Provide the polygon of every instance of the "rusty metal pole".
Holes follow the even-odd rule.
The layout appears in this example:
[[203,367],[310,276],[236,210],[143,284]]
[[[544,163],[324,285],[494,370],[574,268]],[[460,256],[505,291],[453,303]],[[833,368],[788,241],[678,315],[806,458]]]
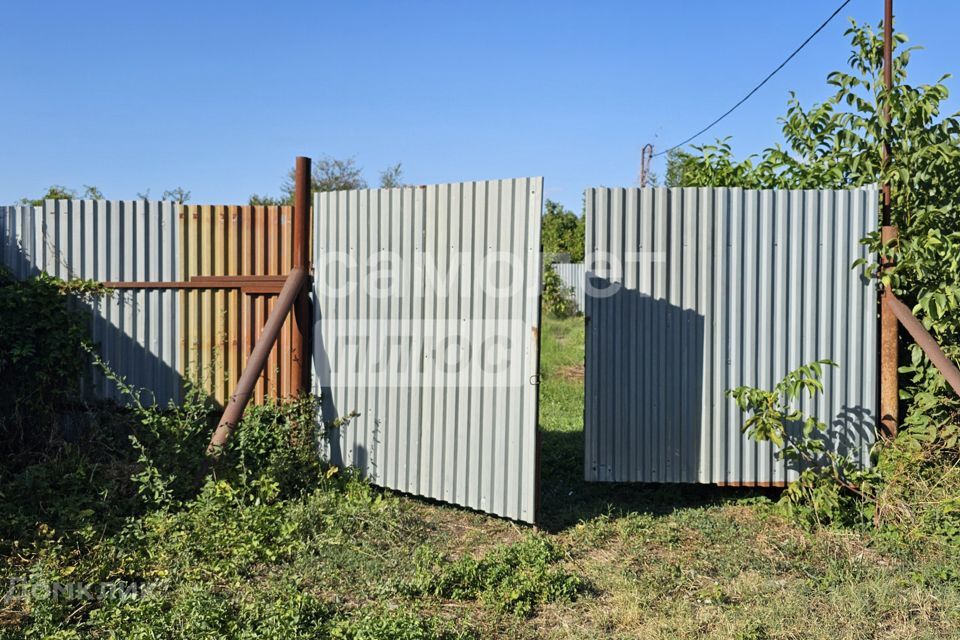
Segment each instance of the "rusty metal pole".
[[[884,28],[883,41],[883,83],[888,95],[884,101],[882,110],[883,126],[883,137],[881,151],[881,165],[884,170],[888,168],[891,152],[890,139],[890,121],[891,115],[889,93],[893,85],[892,53],[893,47],[893,0],[884,0],[885,6],[883,24]],[[891,225],[891,194],[889,182],[885,180],[881,186],[882,196],[882,226]]]
[[[889,92],[893,86],[892,52],[893,48],[893,0],[884,0],[885,4],[884,15],[883,66],[883,80],[885,89]],[[891,114],[889,96],[883,107],[883,116],[885,121],[883,147],[883,160],[885,165],[889,160],[891,151],[889,138]],[[883,225],[891,225],[890,211],[891,203],[889,183],[885,181],[883,187],[884,211]]]
[[[899,394],[898,377],[899,329],[898,322],[885,298],[892,293],[885,286],[881,294],[880,307],[880,433],[889,439],[896,436],[899,420]],[[886,92],[882,111],[883,125],[882,132],[881,165],[885,173],[891,158],[890,133],[890,122],[891,114],[889,93],[893,85],[892,52],[893,48],[893,0],[884,0],[883,82]],[[888,180],[884,180],[881,189],[881,238],[884,245],[896,240],[898,233],[897,228],[891,225],[891,188]],[[893,266],[892,260],[885,260],[881,271],[889,271]]]
[[[882,286],[880,310],[880,362],[880,430],[883,437],[892,438],[896,437],[899,421],[899,386],[898,381],[899,323],[889,303],[894,296],[889,286]],[[881,240],[885,247],[897,241],[898,233],[897,227],[886,225],[881,228]],[[893,258],[884,258],[880,271],[887,272],[893,268]]]
[[960,370],[944,353],[936,341],[919,320],[913,314],[910,309],[891,292],[886,298],[885,305],[889,307],[937,369],[951,388],[960,396]]
[[[309,301],[308,282],[300,291],[294,306],[294,322],[292,348],[291,382],[290,387],[293,397],[310,390],[310,360],[312,351],[311,312]],[[309,275],[310,269],[309,260],[311,176],[311,160],[307,157],[297,157],[295,167],[295,184],[293,242],[293,269],[301,269]]]

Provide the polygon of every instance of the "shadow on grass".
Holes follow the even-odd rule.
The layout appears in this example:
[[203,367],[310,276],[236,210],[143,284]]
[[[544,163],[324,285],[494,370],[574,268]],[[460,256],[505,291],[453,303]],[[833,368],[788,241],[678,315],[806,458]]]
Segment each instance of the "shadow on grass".
[[753,497],[776,498],[780,493],[780,489],[754,488],[737,488],[698,484],[589,483],[583,479],[584,436],[582,430],[561,431],[541,430],[541,479],[540,528],[551,533],[559,533],[581,522],[605,515],[617,516],[635,513],[666,515],[680,509],[726,504]]

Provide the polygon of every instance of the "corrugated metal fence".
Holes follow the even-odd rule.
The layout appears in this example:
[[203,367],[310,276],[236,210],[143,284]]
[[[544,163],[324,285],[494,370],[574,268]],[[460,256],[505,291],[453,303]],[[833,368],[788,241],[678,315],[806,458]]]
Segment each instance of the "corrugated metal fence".
[[[167,202],[130,201],[48,200],[40,207],[24,206],[0,207],[0,231],[2,235],[3,263],[20,279],[43,272],[57,277],[123,281],[178,280],[177,205]],[[100,354],[115,372],[136,388],[147,390],[142,400],[164,403],[180,400],[182,378],[179,357],[179,304],[176,292],[169,290],[118,290],[112,295],[85,305],[91,313],[92,339],[100,345]],[[115,384],[94,369],[85,382],[95,395],[120,401],[124,399]]]
[[[134,387],[145,390],[142,401],[181,401],[184,379],[199,381],[213,399],[223,404],[232,391],[259,332],[273,306],[276,294],[243,293],[236,287],[212,285],[208,288],[178,288],[179,284],[199,276],[283,276],[292,266],[291,207],[183,206],[171,202],[129,201],[51,200],[38,207],[26,206],[0,207],[3,263],[21,278],[44,272],[60,278],[78,278],[137,284],[137,288],[117,288],[112,295],[85,305],[92,314],[91,335],[108,366]],[[290,392],[290,347],[292,322],[288,319],[256,389],[256,399],[287,397]],[[94,396],[124,401],[114,383],[93,369],[85,382]],[[143,283],[167,283],[169,288],[139,287]]]
[[[871,188],[848,191],[745,191],[737,189],[593,189],[586,192],[588,261],[585,278],[575,272],[584,265],[558,265],[562,279],[584,289],[586,320],[585,474],[589,480],[782,484],[792,473],[766,444],[752,443],[741,434],[742,415],[723,391],[739,385],[770,387],[787,371],[817,358],[833,358],[841,368],[825,373],[826,394],[802,406],[830,424],[833,445],[866,463],[876,417],[876,330],[874,285],[849,265],[868,251],[858,241],[877,226],[877,191]],[[537,493],[537,378],[542,178],[521,179],[317,194],[314,201],[314,377],[326,421],[360,413],[327,444],[324,454],[335,462],[358,466],[375,484],[529,522],[535,520]],[[40,207],[0,207],[3,263],[21,277],[44,271],[56,276],[125,282],[181,282],[195,276],[284,275],[291,266],[290,209],[253,207],[180,207],[162,201],[49,201]],[[212,373],[210,393],[222,401],[230,392],[272,304],[265,296],[211,286],[211,290],[123,289],[92,304],[92,331],[108,364],[135,386],[150,390],[159,402],[180,401],[183,378],[196,367]],[[258,388],[258,399],[289,393],[288,327]],[[122,400],[115,386],[95,371],[86,382],[100,396]]]
[[573,298],[577,306],[577,310],[582,313],[585,308],[585,286],[586,272],[584,263],[554,263],[552,266],[566,287],[572,288]]
[[585,472],[587,480],[753,484],[782,484],[796,473],[777,459],[769,444],[750,441],[739,431],[744,417],[723,391],[743,384],[771,388],[787,371],[819,358],[832,358],[840,367],[824,374],[825,394],[801,405],[827,423],[833,446],[866,464],[876,422],[876,309],[874,285],[850,264],[869,253],[859,240],[877,227],[877,192],[874,187],[848,191],[755,191],[706,189],[591,189],[586,192],[587,238]]
[[376,484],[532,523],[536,514],[537,374],[540,268],[539,244],[542,178],[521,179],[316,194],[314,209],[315,379],[325,421],[359,412],[359,416],[333,436],[324,453],[335,463],[358,466]]
[[[292,230],[292,207],[184,205],[180,214],[181,270],[184,279],[199,276],[286,275],[292,268],[293,237]],[[192,378],[199,377],[213,398],[224,405],[235,387],[258,334],[274,305],[277,295],[245,294],[236,289],[193,289],[180,292],[183,337],[181,359]],[[290,397],[291,346],[293,321],[288,317],[269,356],[266,368],[255,389],[255,400],[260,403],[267,397],[277,398]]]

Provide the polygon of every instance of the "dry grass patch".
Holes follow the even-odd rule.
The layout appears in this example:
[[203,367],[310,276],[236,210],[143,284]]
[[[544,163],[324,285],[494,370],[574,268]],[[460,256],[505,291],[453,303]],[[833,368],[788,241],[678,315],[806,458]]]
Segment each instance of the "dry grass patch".
[[581,363],[559,367],[555,375],[567,382],[582,382],[585,374],[585,365]]

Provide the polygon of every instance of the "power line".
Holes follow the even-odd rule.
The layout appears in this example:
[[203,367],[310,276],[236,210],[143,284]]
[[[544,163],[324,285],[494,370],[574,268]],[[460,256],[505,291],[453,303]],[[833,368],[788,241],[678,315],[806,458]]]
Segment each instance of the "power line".
[[775,69],[769,74],[745,96],[726,112],[708,125],[699,131],[678,144],[664,151],[654,154],[654,157],[661,156],[687,144],[712,128],[724,119],[744,103],[761,88],[788,63],[793,58],[841,12],[852,0],[845,0],[812,34],[805,39],[801,45],[797,48]]

